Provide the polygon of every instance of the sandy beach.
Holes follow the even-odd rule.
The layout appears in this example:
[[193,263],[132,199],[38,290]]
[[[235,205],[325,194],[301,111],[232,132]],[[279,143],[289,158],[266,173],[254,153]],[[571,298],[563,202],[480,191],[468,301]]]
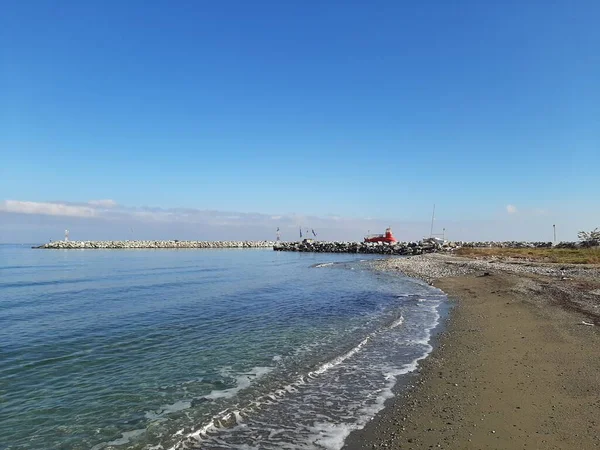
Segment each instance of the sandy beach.
[[379,448],[424,449],[435,448],[460,449],[587,449],[600,447],[600,269],[596,266],[570,266],[498,260],[473,260],[441,255],[429,255],[421,257],[391,259],[377,263],[379,269],[397,271],[426,280],[447,293],[454,304],[443,333],[438,336],[435,350],[421,365],[408,388],[387,403],[385,408],[365,428],[350,435],[344,447],[348,450]]

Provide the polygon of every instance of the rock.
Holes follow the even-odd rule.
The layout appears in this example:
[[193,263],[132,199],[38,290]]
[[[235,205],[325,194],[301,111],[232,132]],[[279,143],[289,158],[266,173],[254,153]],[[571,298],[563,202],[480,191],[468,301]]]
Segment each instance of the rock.
[[273,247],[276,243],[272,241],[181,241],[177,240],[159,241],[152,241],[148,240],[140,241],[57,241],[32,248],[45,249],[157,249],[190,248],[206,249],[207,248],[268,248]]

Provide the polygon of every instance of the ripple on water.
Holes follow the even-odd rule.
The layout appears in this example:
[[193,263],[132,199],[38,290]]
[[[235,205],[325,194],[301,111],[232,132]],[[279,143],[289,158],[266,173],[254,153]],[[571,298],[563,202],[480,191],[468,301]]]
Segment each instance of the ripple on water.
[[2,247],[0,260],[12,261],[1,283],[6,284],[0,309],[9,322],[0,331],[3,348],[0,370],[4,385],[0,441],[18,447],[44,448],[142,449],[190,446],[244,448],[294,448],[300,442],[307,447],[338,448],[349,431],[361,426],[383,405],[399,375],[415,369],[418,361],[429,353],[431,330],[440,318],[436,308],[445,299],[439,291],[409,280],[370,272],[359,259],[349,255],[291,254],[260,250],[231,252],[225,250],[138,252],[44,252]]

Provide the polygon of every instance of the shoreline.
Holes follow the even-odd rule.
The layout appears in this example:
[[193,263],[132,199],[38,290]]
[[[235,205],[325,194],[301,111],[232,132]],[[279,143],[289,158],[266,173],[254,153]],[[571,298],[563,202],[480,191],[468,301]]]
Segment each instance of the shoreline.
[[512,261],[483,261],[440,255],[381,260],[374,263],[378,270],[396,271],[425,281],[443,290],[452,302],[441,332],[432,337],[433,351],[404,382],[400,380],[395,389],[395,395],[363,429],[352,432],[345,441],[344,450],[383,448],[427,449],[432,448],[600,448],[600,442],[600,331],[600,270],[597,266],[571,267],[543,264],[517,264]]

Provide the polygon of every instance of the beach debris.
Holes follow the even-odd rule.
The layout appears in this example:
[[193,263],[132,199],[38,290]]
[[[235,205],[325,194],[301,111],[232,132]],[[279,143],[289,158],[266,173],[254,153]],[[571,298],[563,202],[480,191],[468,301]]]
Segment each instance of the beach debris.
[[590,323],[585,321],[581,321],[580,325],[591,326],[595,326],[595,324],[594,323]]

